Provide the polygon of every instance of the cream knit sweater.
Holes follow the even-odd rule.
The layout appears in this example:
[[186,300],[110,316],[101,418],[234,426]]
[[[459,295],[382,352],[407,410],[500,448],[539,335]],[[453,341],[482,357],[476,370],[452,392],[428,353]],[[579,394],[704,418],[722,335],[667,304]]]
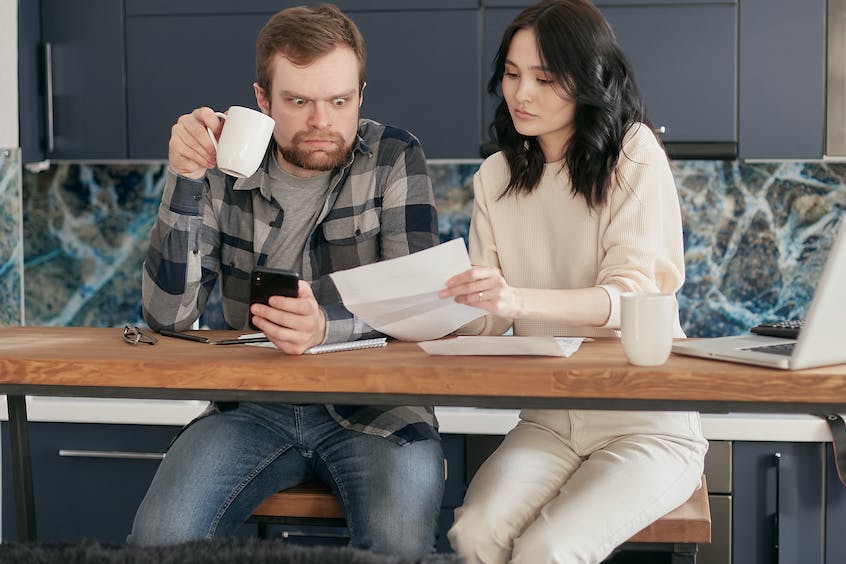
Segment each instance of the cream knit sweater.
[[[614,184],[604,204],[591,212],[582,196],[572,196],[570,180],[560,161],[546,164],[540,184],[532,194],[498,198],[505,188],[510,175],[507,163],[501,152],[486,159],[474,177],[474,206],[471,223],[469,253],[472,265],[499,267],[507,283],[515,288],[570,289],[602,287],[610,296],[611,314],[603,327],[584,327],[525,319],[514,320],[514,335],[595,336],[617,336],[619,327],[620,294],[628,291],[677,293],[684,280],[684,258],[680,207],[673,177],[665,154],[649,127],[640,124],[631,128],[625,138],[618,166],[622,182]],[[470,324],[460,332],[466,334],[502,334],[513,321],[489,315]],[[675,337],[685,336],[676,318]]]

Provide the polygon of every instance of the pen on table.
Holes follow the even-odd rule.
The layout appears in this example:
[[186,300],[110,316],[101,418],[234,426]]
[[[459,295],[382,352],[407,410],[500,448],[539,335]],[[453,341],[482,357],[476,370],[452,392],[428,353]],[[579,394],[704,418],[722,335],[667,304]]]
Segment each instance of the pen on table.
[[260,337],[237,338],[235,339],[226,339],[218,341],[212,341],[211,344],[220,345],[242,344],[249,343],[267,342],[270,340],[266,337],[262,336]]
[[269,340],[266,336],[230,339],[225,339],[217,341],[211,341],[206,337],[199,336],[191,334],[167,330],[161,330],[160,335],[198,342],[218,345],[226,345],[252,343],[263,342],[268,342]]
[[164,336],[183,339],[197,342],[208,343],[210,342],[208,338],[200,336],[190,334],[167,330],[164,329],[159,331],[160,334]]

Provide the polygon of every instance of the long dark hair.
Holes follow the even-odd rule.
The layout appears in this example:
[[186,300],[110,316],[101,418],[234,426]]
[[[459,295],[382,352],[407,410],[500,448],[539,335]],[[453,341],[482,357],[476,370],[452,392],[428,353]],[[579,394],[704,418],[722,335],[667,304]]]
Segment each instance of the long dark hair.
[[604,203],[614,175],[626,132],[633,123],[644,121],[644,109],[630,67],[609,26],[598,10],[586,0],[546,0],[523,10],[506,29],[494,62],[493,75],[488,85],[488,92],[500,99],[491,129],[509,164],[511,175],[509,183],[502,196],[512,193],[531,193],[537,186],[543,173],[544,157],[537,138],[522,136],[515,128],[501,90],[507,56],[513,36],[521,29],[533,29],[541,62],[557,82],[555,87],[575,101],[574,133],[563,151],[562,158],[571,178],[573,194],[581,194],[592,209]]

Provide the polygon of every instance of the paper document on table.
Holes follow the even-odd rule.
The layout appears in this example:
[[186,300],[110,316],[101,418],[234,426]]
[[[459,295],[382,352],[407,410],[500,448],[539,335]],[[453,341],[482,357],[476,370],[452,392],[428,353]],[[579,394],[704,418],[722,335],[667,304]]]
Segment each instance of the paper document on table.
[[525,336],[461,336],[456,338],[422,342],[417,344],[430,355],[534,355],[568,357],[576,352],[585,338],[579,337],[547,337]]
[[449,278],[471,268],[470,262],[463,239],[458,238],[434,247],[405,256],[334,273],[330,275],[339,292],[345,307],[376,330],[401,340],[418,341],[439,338],[485,314],[485,310],[457,303],[452,299],[439,299],[437,295]]

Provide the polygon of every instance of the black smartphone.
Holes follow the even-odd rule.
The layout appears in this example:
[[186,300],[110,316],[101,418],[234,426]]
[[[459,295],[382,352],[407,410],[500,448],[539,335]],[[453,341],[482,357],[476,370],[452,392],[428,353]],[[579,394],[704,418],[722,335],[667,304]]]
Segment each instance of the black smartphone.
[[[271,296],[278,295],[290,297],[296,297],[298,294],[298,288],[299,274],[293,271],[266,267],[256,266],[251,273],[250,288],[250,304],[257,303],[267,304]],[[250,321],[250,327],[258,331],[258,328]]]

